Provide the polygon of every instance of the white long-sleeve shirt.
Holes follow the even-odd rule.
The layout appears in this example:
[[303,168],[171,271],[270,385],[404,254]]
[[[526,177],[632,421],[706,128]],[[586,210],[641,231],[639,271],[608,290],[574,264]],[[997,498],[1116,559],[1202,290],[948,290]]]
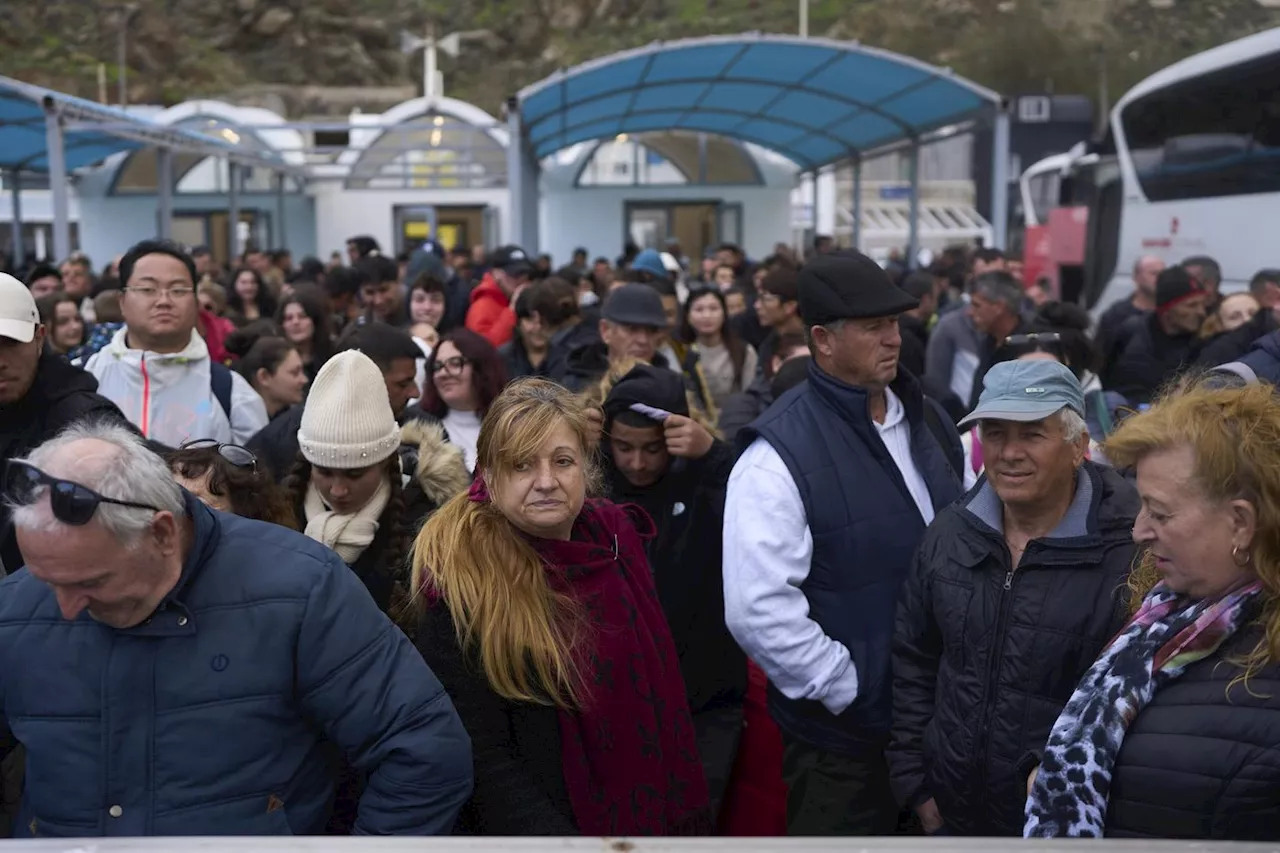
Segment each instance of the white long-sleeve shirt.
[[[799,490],[781,455],[766,440],[757,438],[736,462],[728,484],[723,532],[723,568],[726,624],[737,642],[787,698],[821,701],[830,712],[837,715],[849,707],[858,696],[858,676],[848,648],[830,637],[809,615],[809,603],[800,587],[809,575],[813,553],[813,539]],[[900,400],[888,390],[885,422],[875,424],[926,524],[935,516],[926,484],[909,453],[909,429]]]

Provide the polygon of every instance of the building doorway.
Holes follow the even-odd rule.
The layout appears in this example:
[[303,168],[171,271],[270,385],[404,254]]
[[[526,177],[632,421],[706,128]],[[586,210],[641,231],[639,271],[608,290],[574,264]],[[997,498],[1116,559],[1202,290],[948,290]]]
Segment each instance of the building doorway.
[[625,238],[643,249],[650,248],[661,250],[667,240],[673,238],[678,241],[683,252],[690,258],[701,258],[704,252],[725,243],[742,244],[742,203],[728,203],[720,201],[691,201],[666,203],[628,202],[624,205]]
[[396,245],[396,252],[412,252],[429,239],[434,240],[448,251],[460,246],[468,248],[477,243],[488,244],[491,238],[486,232],[486,222],[493,218],[486,216],[487,206],[438,206],[397,206],[394,210]]

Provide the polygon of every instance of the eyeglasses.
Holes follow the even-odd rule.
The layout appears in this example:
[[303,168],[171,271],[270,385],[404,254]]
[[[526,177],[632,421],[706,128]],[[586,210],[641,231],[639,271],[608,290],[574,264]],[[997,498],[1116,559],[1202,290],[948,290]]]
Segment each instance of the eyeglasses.
[[431,371],[433,375],[442,372],[442,371],[450,375],[459,375],[470,360],[460,356],[455,356],[442,361],[435,361],[431,366]]
[[144,299],[153,300],[162,294],[174,299],[184,299],[195,292],[195,287],[179,285],[166,288],[159,288],[152,286],[130,286],[125,288],[126,292],[133,293]]
[[1062,341],[1062,336],[1058,333],[1055,332],[1051,333],[1040,333],[1018,334],[1009,336],[1004,339],[1004,345],[1017,346],[1035,344],[1044,344],[1049,343],[1060,344]]
[[214,450],[227,462],[236,467],[253,469],[256,474],[256,455],[244,447],[239,445],[219,442],[213,439],[196,439],[183,443],[178,450]]
[[55,478],[28,463],[9,459],[4,466],[3,492],[13,502],[20,505],[28,505],[36,502],[39,487],[48,487],[51,509],[55,518],[68,525],[81,526],[90,521],[100,504],[107,503],[131,508],[162,512],[159,508],[150,505],[105,497],[83,485],[71,481]]

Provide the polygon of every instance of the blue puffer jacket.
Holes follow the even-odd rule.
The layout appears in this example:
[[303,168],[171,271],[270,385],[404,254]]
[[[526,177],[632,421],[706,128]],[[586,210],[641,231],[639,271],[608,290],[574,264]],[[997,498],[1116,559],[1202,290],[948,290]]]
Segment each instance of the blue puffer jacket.
[[280,835],[322,833],[334,793],[336,744],[368,778],[355,831],[360,834],[448,834],[472,787],[471,744],[448,696],[407,638],[379,611],[362,584],[335,553],[291,530],[212,511],[188,494],[187,513],[194,521],[194,541],[178,584],[148,621],[121,631],[96,622],[85,612],[73,621],[63,620],[51,589],[23,570],[0,583],[0,744],[6,724],[27,750],[26,788],[16,836]]

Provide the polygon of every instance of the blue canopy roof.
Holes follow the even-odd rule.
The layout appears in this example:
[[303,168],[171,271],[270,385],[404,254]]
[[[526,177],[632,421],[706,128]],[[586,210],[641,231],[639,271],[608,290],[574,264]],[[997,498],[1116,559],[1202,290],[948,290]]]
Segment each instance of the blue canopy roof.
[[116,153],[154,146],[180,151],[226,156],[242,163],[292,171],[278,156],[243,149],[223,139],[185,129],[155,124],[137,117],[125,111],[0,76],[0,169],[45,173],[48,169],[46,110],[57,109],[64,118],[64,153],[68,172],[97,163]]
[[747,33],[659,43],[594,60],[556,74],[518,93],[522,121],[536,156],[542,158],[576,143],[630,133],[661,130],[703,131],[753,143],[777,151],[807,170],[886,148],[983,116],[1002,102],[998,94],[937,67],[890,52],[834,40]]

